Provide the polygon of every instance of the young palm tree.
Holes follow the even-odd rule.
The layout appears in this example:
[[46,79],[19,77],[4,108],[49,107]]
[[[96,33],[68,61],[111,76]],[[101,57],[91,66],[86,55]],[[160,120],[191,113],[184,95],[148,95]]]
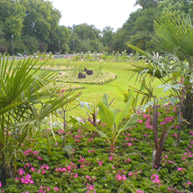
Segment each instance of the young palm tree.
[[189,122],[189,127],[193,127],[193,83],[192,79],[193,73],[193,33],[192,22],[190,17],[186,15],[178,15],[175,13],[168,13],[168,14],[160,17],[155,21],[154,26],[154,32],[152,36],[152,42],[156,48],[161,52],[169,56],[174,56],[176,60],[174,64],[171,65],[170,61],[168,59],[164,61],[160,61],[160,57],[156,58],[149,53],[141,50],[131,45],[127,45],[132,48],[141,54],[149,58],[150,62],[144,66],[136,67],[134,65],[133,71],[138,72],[140,76],[148,74],[154,77],[156,77],[164,82],[168,80],[167,76],[171,78],[171,74],[177,73],[184,78],[184,88],[181,94],[181,103],[183,115],[185,119]]
[[154,29],[154,33],[152,37],[155,46],[159,48],[163,52],[172,54],[179,58],[180,61],[186,60],[188,64],[187,67],[186,63],[180,62],[179,65],[182,65],[182,76],[184,77],[185,93],[182,99],[182,110],[184,118],[189,122],[189,126],[192,127],[193,125],[193,84],[192,80],[193,70],[193,34],[192,21],[190,16],[184,15],[176,15],[175,13],[171,14],[161,17],[155,21]]
[[27,135],[33,135],[38,128],[41,123],[41,120],[45,118],[48,114],[52,113],[64,105],[68,103],[80,95],[80,93],[72,96],[72,91],[60,94],[58,92],[54,87],[50,87],[49,83],[55,80],[56,74],[46,71],[41,71],[40,69],[43,64],[36,68],[38,60],[31,58],[23,60],[20,60],[16,65],[14,59],[10,62],[8,57],[5,56],[0,58],[0,180],[6,185],[6,178],[13,175],[16,168],[16,161],[18,156],[22,149],[22,145]]

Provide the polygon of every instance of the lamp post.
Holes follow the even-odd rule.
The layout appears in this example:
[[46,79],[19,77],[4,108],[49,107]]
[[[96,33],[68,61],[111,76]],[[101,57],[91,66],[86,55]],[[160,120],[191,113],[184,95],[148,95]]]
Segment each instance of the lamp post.
[[73,47],[72,45],[73,49],[73,53],[75,53],[75,39],[73,39]]
[[12,54],[14,57],[14,35],[12,33],[11,37],[12,39],[11,43],[12,41]]
[[60,53],[60,45],[61,41],[59,39],[58,44],[58,50],[59,48],[58,53]]

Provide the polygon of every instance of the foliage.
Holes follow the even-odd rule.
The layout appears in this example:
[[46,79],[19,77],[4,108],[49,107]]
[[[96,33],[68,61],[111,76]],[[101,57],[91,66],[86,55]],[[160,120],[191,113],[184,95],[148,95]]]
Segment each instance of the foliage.
[[70,49],[77,53],[84,52],[89,52],[87,51],[95,52],[99,52],[101,51],[101,47],[102,45],[100,41],[100,38],[99,33],[101,32],[92,25],[85,24],[81,24],[79,25],[73,25],[72,30],[71,28],[71,33],[69,41],[69,45]]
[[13,59],[9,64],[9,57],[3,56],[0,61],[0,88],[1,92],[0,97],[0,119],[1,123],[0,128],[0,140],[1,174],[0,178],[3,179],[3,184],[7,183],[6,182],[6,178],[13,175],[16,169],[17,165],[17,161],[19,154],[23,148],[22,144],[26,137],[30,135],[34,135],[38,129],[38,126],[40,126],[41,120],[61,107],[76,98],[79,94],[72,96],[72,92],[67,92],[61,95],[56,92],[54,87],[49,87],[49,83],[55,79],[57,75],[52,72],[44,71],[40,71],[41,65],[36,69],[34,71],[34,67],[37,63],[39,59],[35,60],[31,58],[22,61],[18,61],[16,65]]
[[[182,65],[181,67],[182,69],[181,74],[184,78],[184,84],[186,88],[185,91],[185,95],[183,99],[182,106],[182,110],[185,120],[186,118],[189,122],[191,127],[193,123],[193,118],[192,120],[193,114],[193,83],[191,82],[193,70],[193,51],[192,53],[193,45],[193,41],[192,39],[193,35],[192,26],[192,22],[190,18],[190,16],[183,16],[179,15],[178,17],[175,13],[160,18],[155,21],[155,31],[153,37],[153,41],[156,46],[165,52],[172,54],[179,58],[180,61],[186,60],[187,62],[180,62],[176,65]],[[188,62],[188,66],[187,65]]]
[[63,136],[60,132],[60,127],[54,126],[55,137],[58,143],[56,144],[54,139],[50,133],[50,142],[52,147],[51,156],[48,155],[45,133],[42,130],[33,137],[25,139],[25,149],[23,152],[23,159],[18,160],[19,167],[17,171],[17,176],[8,180],[8,185],[0,188],[6,192],[26,192],[35,193],[39,191],[52,192],[88,192],[92,193],[95,191],[100,193],[121,192],[131,192],[135,193],[144,192],[152,193],[157,192],[189,192],[193,191],[192,172],[192,148],[190,148],[192,141],[192,130],[183,130],[182,141],[179,147],[174,146],[176,139],[176,117],[175,119],[176,110],[175,106],[169,104],[158,109],[159,123],[163,122],[165,118],[174,117],[173,121],[166,123],[164,127],[173,126],[166,139],[161,162],[161,169],[158,171],[151,168],[152,154],[152,150],[148,141],[153,141],[152,133],[152,129],[147,128],[147,120],[152,116],[152,112],[140,113],[140,122],[136,126],[121,134],[117,140],[116,149],[116,153],[114,157],[109,156],[109,148],[107,144],[96,132],[91,132],[87,130],[82,130],[79,125],[72,125],[67,131],[65,138],[66,146],[62,149],[63,140]]
[[192,91],[193,86],[191,80],[193,70],[192,57],[192,38],[193,34],[191,27],[192,26],[190,16],[176,16],[176,13],[172,14],[171,13],[158,18],[155,22],[155,29],[154,33],[152,37],[152,41],[156,47],[163,52],[167,53],[168,57],[160,57],[157,53],[157,57],[151,56],[137,48],[133,46],[131,47],[147,57],[149,61],[146,66],[135,66],[131,71],[138,72],[141,78],[148,74],[161,80],[165,84],[168,82],[172,82],[173,86],[179,83],[179,76],[183,77],[184,89],[176,89],[172,86],[171,94],[176,97],[178,97],[181,105],[184,118],[188,121],[191,127],[192,123],[193,111],[193,89]]
[[104,96],[101,103],[98,104],[99,110],[99,112],[98,113],[102,122],[103,123],[107,124],[107,128],[102,130],[99,128],[97,128],[90,123],[88,122],[85,123],[86,128],[92,131],[96,131],[102,138],[106,139],[110,146],[110,152],[112,156],[115,152],[115,148],[116,142],[118,138],[121,133],[127,131],[129,128],[130,127],[134,126],[137,121],[137,117],[135,114],[131,116],[130,120],[123,126],[120,129],[120,124],[122,121],[128,114],[132,104],[133,97],[131,94],[130,98],[124,108],[123,112],[117,112],[111,108],[109,103],[108,101],[108,97],[109,96],[105,95]]

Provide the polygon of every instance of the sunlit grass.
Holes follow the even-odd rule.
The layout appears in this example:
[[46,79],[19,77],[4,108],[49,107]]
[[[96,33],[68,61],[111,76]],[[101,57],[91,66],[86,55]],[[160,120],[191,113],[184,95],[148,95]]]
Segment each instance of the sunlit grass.
[[[135,63],[135,64],[139,63],[143,65],[144,61],[135,61],[131,60],[130,62],[111,62],[105,61],[101,62],[97,61],[93,62],[83,61],[72,61],[68,59],[54,59],[56,60],[51,60],[47,61],[46,65],[55,67],[56,68],[58,67],[62,69],[62,65],[64,67],[69,67],[84,68],[84,67],[92,69],[102,68],[102,70],[110,72],[116,74],[117,78],[114,80],[103,85],[93,84],[73,83],[77,86],[80,85],[85,88],[81,90],[82,94],[79,99],[82,101],[88,102],[97,105],[105,93],[109,95],[110,100],[109,101],[113,100],[112,107],[116,109],[123,109],[124,105],[123,98],[120,94],[118,94],[115,88],[117,84],[123,91],[127,91],[129,86],[133,86],[139,88],[139,84],[136,81],[136,75],[132,74],[129,70],[130,67],[131,69],[131,64]],[[86,114],[84,110],[79,107],[67,113],[67,115],[80,116],[85,116]],[[160,83],[159,81],[155,81],[154,83],[155,91],[154,91],[157,96],[159,96],[163,95],[162,90],[160,89],[156,89],[157,87]],[[63,85],[65,90],[65,86],[69,85],[64,83]]]

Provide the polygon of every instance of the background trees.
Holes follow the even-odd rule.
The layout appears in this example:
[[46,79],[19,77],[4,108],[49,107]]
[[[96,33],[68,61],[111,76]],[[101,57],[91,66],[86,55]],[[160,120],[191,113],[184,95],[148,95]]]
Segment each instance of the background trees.
[[170,11],[175,11],[179,14],[189,14],[193,16],[193,0],[136,0],[136,5],[142,6],[138,10],[129,15],[127,20],[122,27],[115,31],[110,27],[108,26],[101,30],[95,28],[95,26],[86,24],[74,25],[72,27],[60,26],[59,23],[61,17],[61,13],[53,7],[51,1],[43,0],[0,0],[0,52],[3,53],[7,52],[12,54],[12,43],[14,40],[14,45],[15,53],[25,53],[32,54],[38,51],[42,52],[63,53],[67,52],[70,53],[85,52],[89,51],[94,52],[100,52],[105,51],[110,52],[114,51],[117,52],[121,52],[127,50],[128,53],[132,51],[126,45],[127,42],[144,50],[152,50],[152,43],[150,40],[150,36],[153,31],[153,20],[159,15],[168,13]]
[[82,24],[80,25],[74,25],[71,29],[71,34],[69,42],[70,50],[74,52],[85,52],[89,51],[94,52],[100,52],[101,50],[102,44],[100,41],[101,37],[100,36],[100,30],[96,29],[93,25]]

